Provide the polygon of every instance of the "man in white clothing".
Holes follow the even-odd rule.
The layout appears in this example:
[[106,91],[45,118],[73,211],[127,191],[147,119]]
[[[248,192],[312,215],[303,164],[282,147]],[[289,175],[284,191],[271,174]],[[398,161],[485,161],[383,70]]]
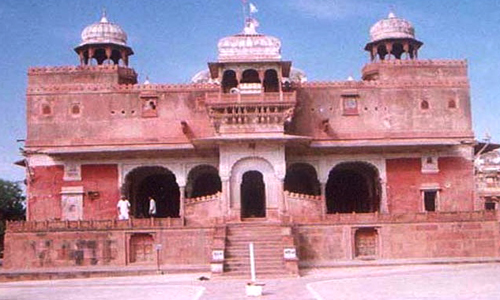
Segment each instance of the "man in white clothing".
[[117,204],[118,214],[118,219],[121,220],[128,220],[129,218],[129,213],[130,203],[126,198],[122,196],[120,200],[119,200]]
[[156,215],[156,202],[154,198],[150,197],[149,198],[149,213],[150,217],[152,217]]

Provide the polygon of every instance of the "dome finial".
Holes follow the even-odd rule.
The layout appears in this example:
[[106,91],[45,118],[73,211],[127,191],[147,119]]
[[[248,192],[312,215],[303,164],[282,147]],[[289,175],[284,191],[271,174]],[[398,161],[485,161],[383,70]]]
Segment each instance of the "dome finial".
[[101,18],[100,23],[109,23],[109,22],[106,15],[106,10],[104,7],[102,10],[102,14]]
[[396,18],[395,10],[395,6],[393,3],[391,6],[390,4],[388,18],[391,19]]

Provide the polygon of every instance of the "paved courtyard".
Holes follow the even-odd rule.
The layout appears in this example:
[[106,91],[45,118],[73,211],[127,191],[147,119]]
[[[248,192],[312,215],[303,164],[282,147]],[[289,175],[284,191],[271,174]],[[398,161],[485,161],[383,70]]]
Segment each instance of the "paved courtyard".
[[[368,299],[372,300],[387,299],[451,299],[455,300],[476,299],[500,299],[500,264],[480,264],[431,265],[409,266],[337,268],[309,270],[300,278],[276,279],[261,280],[265,283],[264,296],[253,299],[306,299],[317,300],[340,299]],[[109,299],[132,300],[146,299],[150,300],[171,299],[187,300],[210,299],[251,299],[245,296],[245,279],[214,279],[207,281],[200,281],[196,278],[207,274],[194,274],[168,275],[125,277],[16,282],[0,284],[0,300],[68,300]]]

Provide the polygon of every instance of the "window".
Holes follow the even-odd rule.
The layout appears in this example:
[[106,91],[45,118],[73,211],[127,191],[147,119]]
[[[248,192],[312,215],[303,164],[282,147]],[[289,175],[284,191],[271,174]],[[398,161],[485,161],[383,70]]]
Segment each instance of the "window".
[[142,105],[142,117],[157,117],[158,114],[157,109],[157,103],[158,97],[141,97]]
[[425,174],[433,173],[437,173],[439,172],[438,163],[438,156],[436,155],[426,155],[421,158],[421,172]]
[[491,201],[488,201],[488,199],[485,203],[485,210],[495,210],[496,208],[496,203]]
[[357,115],[359,114],[358,107],[358,100],[359,96],[357,95],[342,95],[343,115]]
[[423,100],[420,105],[420,106],[422,110],[426,110],[429,109],[429,102],[425,100]]
[[48,104],[43,104],[42,107],[42,114],[46,116],[49,115],[51,115],[52,111],[51,106]]
[[456,103],[455,100],[451,99],[452,100],[449,100],[448,104],[448,108],[453,109],[457,108],[456,107]]
[[436,207],[437,193],[439,191],[435,190],[427,190],[429,191],[424,191],[424,210],[427,212],[432,212],[436,211]]

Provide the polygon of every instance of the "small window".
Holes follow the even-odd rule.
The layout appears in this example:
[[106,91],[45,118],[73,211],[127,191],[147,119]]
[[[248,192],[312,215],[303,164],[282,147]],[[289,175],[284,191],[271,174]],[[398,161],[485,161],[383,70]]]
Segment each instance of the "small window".
[[448,104],[448,108],[453,109],[457,108],[456,107],[456,103],[455,100],[451,99],[452,100],[449,100]]
[[430,155],[428,156],[423,156],[421,160],[421,172],[429,174],[430,173],[439,173],[438,159],[438,155]]
[[343,115],[357,115],[359,114],[358,107],[358,99],[357,95],[344,95],[343,97],[342,95],[343,107]]
[[71,108],[71,112],[73,115],[77,115],[80,114],[80,108],[79,104],[73,104]]
[[486,203],[485,201],[485,210],[496,210],[496,203],[491,201],[487,201]]
[[432,212],[436,211],[436,205],[437,195],[437,191],[433,190],[434,191],[424,191],[424,210],[427,212]]
[[423,100],[420,105],[420,106],[422,110],[426,110],[429,109],[429,102],[425,100]]
[[43,104],[42,107],[42,114],[45,115],[50,115],[52,112],[52,110],[49,104]]
[[141,97],[142,105],[142,117],[157,117],[157,107],[158,103],[157,102],[158,98],[156,97]]

